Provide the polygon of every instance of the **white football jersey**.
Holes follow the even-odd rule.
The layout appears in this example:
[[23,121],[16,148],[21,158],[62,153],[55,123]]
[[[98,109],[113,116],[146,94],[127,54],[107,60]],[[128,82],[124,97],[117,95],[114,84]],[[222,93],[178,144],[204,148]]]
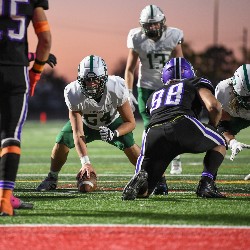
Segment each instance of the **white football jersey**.
[[83,120],[84,124],[93,129],[99,130],[99,126],[106,126],[110,125],[113,121],[119,117],[119,113],[117,108],[121,106],[128,100],[129,96],[128,90],[125,85],[125,81],[121,77],[115,76],[109,76],[106,85],[105,90],[99,103],[95,101],[95,100],[84,95],[81,91],[80,85],[77,80],[69,84],[65,87],[64,94],[66,104],[69,110],[74,111],[78,111],[82,112],[83,116]]
[[154,90],[157,89],[163,85],[161,81],[161,71],[165,64],[170,58],[170,56],[173,50],[183,38],[183,31],[179,29],[171,27],[167,27],[167,29],[163,31],[161,38],[156,42],[151,39],[147,38],[145,34],[142,31],[140,27],[130,30],[127,39],[127,47],[133,50],[138,53],[140,61],[139,69],[138,82],[136,86]]
[[245,119],[250,120],[250,111],[243,108],[239,109],[239,112],[236,112],[231,109],[230,110],[229,104],[233,98],[232,87],[229,85],[233,83],[232,82],[233,78],[228,78],[228,79],[221,81],[216,87],[215,92],[215,96],[221,104],[223,109],[224,110],[230,114],[230,116],[235,117],[237,117]]

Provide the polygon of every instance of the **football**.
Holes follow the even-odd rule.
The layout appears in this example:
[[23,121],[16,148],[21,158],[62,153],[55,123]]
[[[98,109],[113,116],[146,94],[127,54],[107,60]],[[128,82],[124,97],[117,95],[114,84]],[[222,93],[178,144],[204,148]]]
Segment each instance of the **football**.
[[83,178],[78,178],[77,183],[77,187],[79,192],[86,193],[95,191],[97,187],[97,177],[95,173],[93,172],[90,173],[90,178],[87,178],[87,174],[86,171],[82,177]]

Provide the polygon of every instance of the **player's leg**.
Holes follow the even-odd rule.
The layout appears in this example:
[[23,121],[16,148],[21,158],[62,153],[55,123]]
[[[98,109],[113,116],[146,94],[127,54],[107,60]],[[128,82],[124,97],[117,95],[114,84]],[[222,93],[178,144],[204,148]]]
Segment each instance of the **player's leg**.
[[1,66],[0,71],[1,78],[6,80],[1,83],[0,95],[1,125],[1,149],[2,147],[0,166],[0,209],[1,215],[8,215],[12,216],[14,214],[12,205],[11,204],[11,198],[13,194],[13,190],[15,186],[15,182],[19,164],[21,151],[21,140],[22,128],[26,119],[28,100],[28,86],[27,67],[19,67]]
[[[123,151],[126,155],[131,163],[135,166],[136,164],[137,159],[140,153],[140,148],[135,142],[132,131],[131,132],[127,134],[114,139],[113,141],[109,142],[112,145]],[[123,124],[123,121],[121,117],[118,117],[117,119],[108,126],[112,131],[116,129],[122,124]]]
[[124,152],[128,158],[131,163],[135,166],[136,166],[137,159],[140,153],[140,147],[136,144],[131,145],[133,146],[124,149]]
[[[215,183],[214,178],[218,171],[219,167],[223,161],[226,153],[226,142],[224,137],[212,126],[202,123],[194,117],[184,116],[180,121],[175,124],[176,133],[177,137],[186,153],[206,153],[203,163],[203,169],[201,179],[198,186],[196,194],[201,197],[212,198],[216,198],[225,197],[217,190]],[[193,133],[189,133],[190,130]]]
[[220,145],[218,146],[217,146],[211,150],[207,151],[207,152],[204,158],[203,165],[204,167],[200,181],[196,192],[197,196],[204,198],[225,198],[225,196],[219,192],[214,180],[220,165],[223,161],[226,153],[226,149],[224,146]]
[[56,138],[56,142],[52,150],[51,155],[50,172],[49,172],[47,177],[40,183],[36,190],[39,191],[44,191],[55,190],[57,186],[59,172],[60,172],[67,159],[70,149],[74,147],[74,143],[73,134],[70,122],[69,120],[64,126],[62,129],[62,131],[58,134]]
[[[144,138],[143,143],[140,154],[137,161],[135,174],[134,175],[125,187],[123,191],[122,198],[124,200],[133,200],[137,197],[138,198],[146,198],[152,193],[160,179],[166,168],[166,164],[167,166],[173,158],[171,153],[167,150],[171,148],[166,146],[167,144],[164,138],[165,133],[163,128],[158,128],[153,131],[152,129],[146,134]],[[158,147],[158,145],[165,145],[162,147]],[[172,158],[171,158],[167,159],[166,155]]]
[[[146,104],[149,97],[154,91],[154,90],[138,87],[138,104],[139,112],[141,116],[143,121],[144,127],[146,129],[149,123],[150,117],[148,113],[146,111]],[[155,190],[155,195],[167,195],[168,193],[168,188],[167,186],[165,174],[163,174],[163,175],[157,186]],[[177,170],[177,167],[179,172],[181,168],[181,162],[179,158],[177,162],[177,159],[174,163],[174,165]],[[145,133],[145,129],[142,134],[142,138],[143,140]]]

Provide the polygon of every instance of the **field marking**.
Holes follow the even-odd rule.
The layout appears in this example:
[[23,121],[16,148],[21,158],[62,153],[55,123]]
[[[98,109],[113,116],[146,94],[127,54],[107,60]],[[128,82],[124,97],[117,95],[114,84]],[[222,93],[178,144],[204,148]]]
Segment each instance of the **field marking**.
[[61,223],[55,224],[48,224],[44,223],[42,224],[7,224],[1,225],[0,223],[0,227],[144,227],[149,228],[151,227],[156,228],[154,227],[161,228],[206,228],[215,229],[213,228],[222,229],[246,229],[250,230],[250,226],[237,226],[217,225],[202,225],[198,224],[194,225],[189,225],[183,224],[179,225],[167,224],[162,225],[158,224],[152,224],[148,225],[140,224],[86,224],[59,224]]
[[[121,174],[111,173],[108,173],[104,174],[98,174],[98,176],[103,177],[109,177],[107,176],[116,177],[132,177],[132,174],[123,173]],[[173,175],[167,174],[167,177],[199,177],[202,175],[200,174],[185,174]],[[35,176],[40,177],[45,177],[49,174],[31,174],[25,173],[27,174],[18,174],[17,177],[31,177]],[[245,176],[244,174],[220,174],[219,177],[240,177]],[[75,174],[65,174],[61,173],[63,174],[59,174],[59,177],[74,177],[77,175]]]

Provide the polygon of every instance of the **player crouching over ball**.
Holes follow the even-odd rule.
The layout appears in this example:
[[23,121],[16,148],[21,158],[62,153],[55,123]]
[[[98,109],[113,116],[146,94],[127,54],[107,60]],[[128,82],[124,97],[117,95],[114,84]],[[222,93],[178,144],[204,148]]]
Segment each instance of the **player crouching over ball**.
[[89,161],[89,163],[83,165],[83,167],[82,167],[77,175],[76,179],[77,181],[77,187],[79,192],[86,193],[92,192],[96,190],[97,186],[97,176],[95,170],[94,170]]

